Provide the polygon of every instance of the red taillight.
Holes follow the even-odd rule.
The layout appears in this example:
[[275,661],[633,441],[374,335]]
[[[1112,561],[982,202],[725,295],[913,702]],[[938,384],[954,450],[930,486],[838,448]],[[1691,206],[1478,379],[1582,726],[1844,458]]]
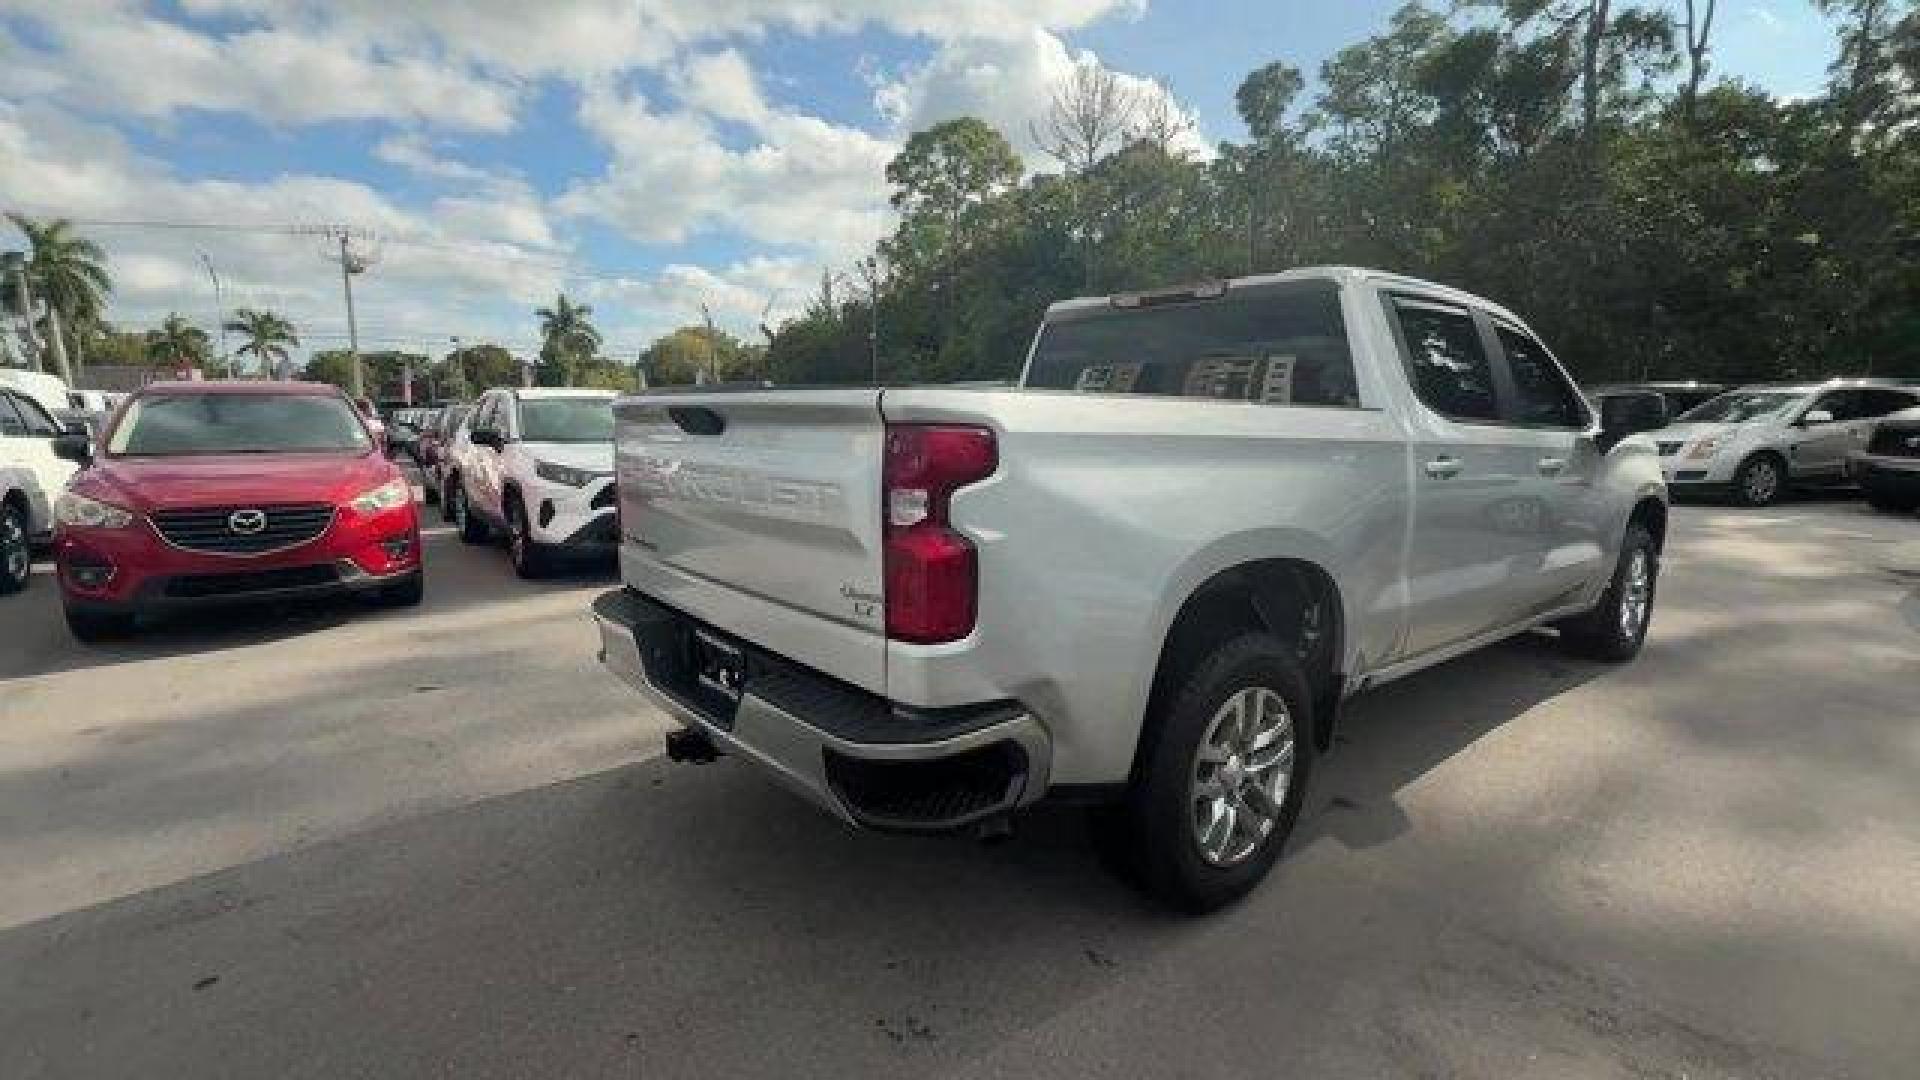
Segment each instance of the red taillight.
[[890,639],[923,644],[956,641],[971,633],[976,619],[977,567],[975,550],[969,540],[949,526],[949,505],[953,491],[989,477],[998,466],[994,434],[986,428],[942,425],[891,425],[887,428],[883,478],[883,503],[886,629]]

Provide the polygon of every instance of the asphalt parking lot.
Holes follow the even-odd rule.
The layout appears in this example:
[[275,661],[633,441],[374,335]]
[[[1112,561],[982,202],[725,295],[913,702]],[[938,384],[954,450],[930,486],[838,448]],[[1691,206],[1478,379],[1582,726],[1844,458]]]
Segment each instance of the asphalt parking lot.
[[1002,846],[852,835],[732,763],[674,767],[658,756],[665,724],[598,669],[584,609],[605,573],[531,584],[513,579],[502,554],[430,536],[428,600],[420,610],[233,614],[90,650],[68,641],[48,579],[0,606],[0,1077],[133,1076],[1540,1076],[1911,1077],[1920,1037],[1920,520],[1877,516],[1854,501],[1810,501],[1768,510],[1677,507],[1653,635],[1639,663],[1613,670],[1564,659],[1547,637],[1519,639],[1388,688],[1356,704],[1285,861],[1250,901],[1210,919],[1183,922],[1148,909],[1097,862],[1075,812],[1042,813]]

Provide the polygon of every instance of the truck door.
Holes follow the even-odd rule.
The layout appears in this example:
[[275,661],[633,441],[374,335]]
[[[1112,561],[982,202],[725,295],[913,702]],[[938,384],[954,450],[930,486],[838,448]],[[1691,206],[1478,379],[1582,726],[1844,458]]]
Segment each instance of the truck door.
[[1551,512],[1536,481],[1543,450],[1538,436],[1508,426],[1503,420],[1492,359],[1478,321],[1468,308],[1449,301],[1396,293],[1385,298],[1388,315],[1416,399],[1409,426],[1413,463],[1413,510],[1406,570],[1408,630],[1401,655],[1411,658],[1491,631],[1512,622],[1538,595],[1539,552]]
[[[1604,571],[1615,522],[1610,519],[1595,483],[1603,457],[1591,432],[1590,412],[1572,383],[1546,348],[1526,329],[1503,319],[1489,318],[1485,322],[1502,360],[1504,414],[1517,442],[1536,449],[1531,471],[1523,472],[1522,485],[1544,511],[1534,549],[1522,555],[1514,564],[1517,609],[1515,620],[1564,606]],[[1519,594],[1532,579],[1531,596]]]

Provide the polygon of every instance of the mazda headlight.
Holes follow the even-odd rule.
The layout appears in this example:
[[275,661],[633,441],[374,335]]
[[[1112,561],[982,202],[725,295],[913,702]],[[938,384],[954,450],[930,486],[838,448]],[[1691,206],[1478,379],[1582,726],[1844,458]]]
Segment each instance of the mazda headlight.
[[550,482],[572,487],[583,487],[605,475],[604,473],[569,466],[553,462],[535,461],[535,471],[539,477]]
[[121,507],[66,490],[59,496],[54,505],[54,519],[57,524],[70,527],[113,529],[125,528],[134,524],[136,517],[133,513]]
[[403,480],[395,480],[364,492],[351,500],[349,504],[354,510],[364,514],[369,514],[406,505],[413,501],[413,494],[410,485]]
[[1686,457],[1692,459],[1711,459],[1721,448],[1726,440],[1723,436],[1710,436],[1697,441],[1687,452]]

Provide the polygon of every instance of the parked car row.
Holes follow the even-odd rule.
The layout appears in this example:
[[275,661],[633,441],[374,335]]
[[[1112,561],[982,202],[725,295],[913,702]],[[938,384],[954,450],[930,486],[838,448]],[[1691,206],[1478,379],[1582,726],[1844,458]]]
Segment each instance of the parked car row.
[[[1801,384],[1758,384],[1725,390],[1675,415],[1670,410],[1698,391],[1695,384],[1646,384],[1594,388],[1588,394],[1595,400],[1636,398],[1657,402],[1673,419],[1651,434],[1660,455],[1664,480],[1678,494],[1724,493],[1746,506],[1769,506],[1795,487],[1826,487],[1857,482],[1867,491],[1864,470],[1871,468],[1877,478],[1906,473],[1904,464],[1885,464],[1885,447],[1904,448],[1904,444],[1879,444],[1874,433],[1896,415],[1920,407],[1920,387],[1889,380],[1853,379]],[[1880,498],[1875,505],[1898,506],[1898,499]],[[1896,481],[1874,480],[1881,490]]]

